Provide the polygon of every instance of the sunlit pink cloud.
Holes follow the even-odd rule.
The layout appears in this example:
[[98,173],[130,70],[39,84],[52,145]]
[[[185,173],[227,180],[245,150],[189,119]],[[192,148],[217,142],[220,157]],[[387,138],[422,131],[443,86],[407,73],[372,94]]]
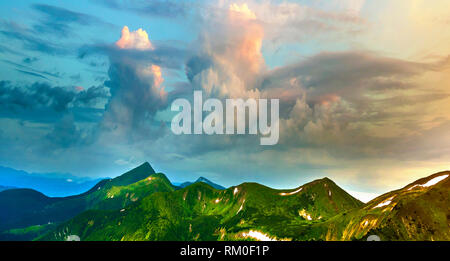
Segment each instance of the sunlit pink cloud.
[[116,42],[116,46],[122,49],[126,49],[149,50],[153,50],[154,48],[152,44],[149,39],[149,37],[146,31],[140,28],[136,31],[130,32],[128,26],[124,26],[121,33],[121,38]]
[[229,21],[232,27],[241,27],[242,35],[238,36],[238,42],[235,50],[233,50],[236,61],[242,63],[253,73],[257,73],[261,68],[261,66],[264,61],[261,50],[264,33],[264,28],[254,20],[257,18],[254,12],[250,10],[247,4],[237,5],[239,4],[231,4],[229,8]]

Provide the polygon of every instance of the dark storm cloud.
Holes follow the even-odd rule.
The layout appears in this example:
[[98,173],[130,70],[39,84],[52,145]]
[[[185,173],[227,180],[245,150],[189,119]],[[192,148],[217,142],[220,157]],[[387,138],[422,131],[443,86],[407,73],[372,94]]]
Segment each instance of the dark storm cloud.
[[45,83],[36,83],[26,86],[13,86],[10,82],[4,81],[0,81],[0,107],[3,115],[9,117],[19,117],[24,114],[38,112],[52,111],[53,112],[66,112],[70,104],[77,106],[87,106],[91,105],[99,98],[106,98],[108,94],[103,87],[92,87],[87,90],[77,92],[61,87],[53,87]]

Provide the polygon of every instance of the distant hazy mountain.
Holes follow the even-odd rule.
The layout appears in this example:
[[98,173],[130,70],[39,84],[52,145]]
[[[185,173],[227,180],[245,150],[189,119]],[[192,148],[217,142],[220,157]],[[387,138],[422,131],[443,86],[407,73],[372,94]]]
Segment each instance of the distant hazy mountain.
[[185,182],[178,185],[179,187],[184,188],[191,185],[195,183],[202,182],[207,184],[213,187],[214,188],[221,190],[223,190],[226,188],[222,186],[211,181],[206,178],[202,177],[199,177],[196,181],[192,182]]
[[94,179],[83,177],[77,177],[69,174],[51,173],[30,173],[23,171],[0,166],[0,183],[3,186],[11,187],[35,189],[48,196],[57,196],[59,197],[79,194],[88,190],[101,180],[99,179]]

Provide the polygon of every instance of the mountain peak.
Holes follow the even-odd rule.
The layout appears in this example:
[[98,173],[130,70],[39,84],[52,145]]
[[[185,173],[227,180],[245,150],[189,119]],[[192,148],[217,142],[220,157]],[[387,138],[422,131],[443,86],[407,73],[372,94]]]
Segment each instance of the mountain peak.
[[327,183],[331,182],[334,183],[333,180],[327,177],[323,177],[325,178],[319,179],[323,182],[327,182]]
[[222,186],[213,182],[206,178],[201,176],[194,182],[185,182],[179,185],[180,187],[184,188],[193,184],[198,183],[205,183],[216,189],[220,190],[224,190],[226,188]]
[[209,182],[211,181],[206,178],[201,176],[202,177],[200,177],[194,182]]
[[153,169],[149,163],[149,161],[148,163],[147,161],[143,163],[139,166],[137,168],[141,167],[145,168],[149,168],[153,170]]
[[146,178],[151,175],[156,173],[155,172],[154,170],[151,166],[147,161],[139,166],[115,178],[110,181],[115,185],[118,186],[122,186],[131,184],[139,181]]

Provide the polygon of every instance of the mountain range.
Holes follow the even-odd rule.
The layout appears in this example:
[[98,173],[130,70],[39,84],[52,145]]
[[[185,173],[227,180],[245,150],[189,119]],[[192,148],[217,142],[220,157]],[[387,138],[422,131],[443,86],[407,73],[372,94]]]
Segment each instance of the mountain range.
[[164,174],[155,172],[148,162],[116,178],[103,180],[83,194],[62,198],[50,198],[36,191],[25,189],[16,189],[0,192],[0,240],[68,240],[75,235],[82,240],[118,241],[123,240],[337,240],[367,240],[368,235],[376,235],[383,240],[450,240],[450,183],[449,172],[441,172],[419,180],[400,189],[382,195],[365,204],[353,197],[328,178],[316,180],[291,190],[276,190],[257,183],[245,183],[227,188],[211,186],[211,181],[200,179],[183,187],[173,185]]
[[29,173],[25,171],[0,166],[0,191],[5,190],[1,188],[4,187],[27,188],[36,190],[49,196],[58,197],[80,194],[88,190],[102,179],[93,179],[85,177],[78,177],[73,175],[60,173]]

